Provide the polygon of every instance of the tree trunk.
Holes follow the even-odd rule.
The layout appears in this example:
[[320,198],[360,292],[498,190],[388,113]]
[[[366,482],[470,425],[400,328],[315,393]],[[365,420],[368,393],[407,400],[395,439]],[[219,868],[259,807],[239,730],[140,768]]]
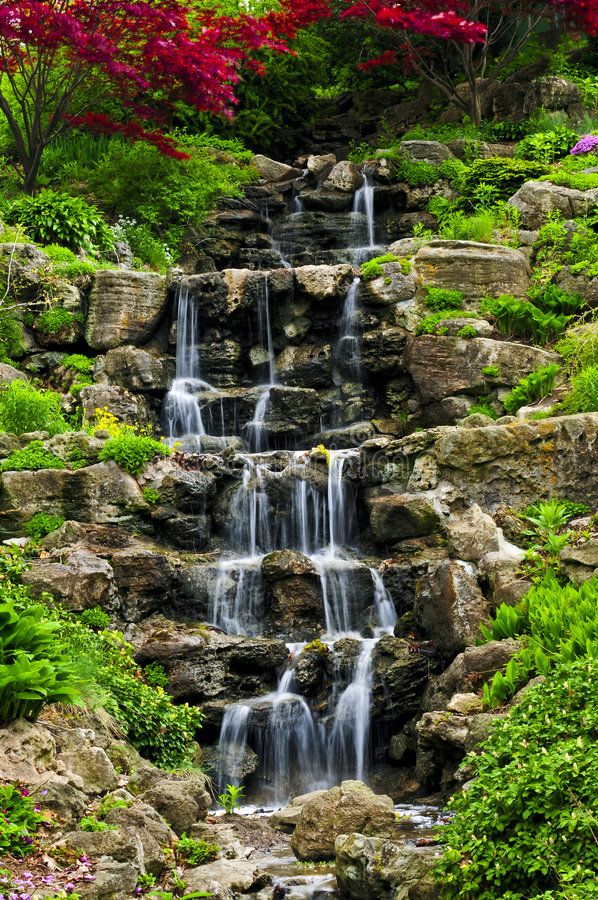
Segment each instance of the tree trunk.
[[32,195],[35,191],[37,184],[37,180],[41,158],[41,147],[35,153],[32,159],[28,159],[22,163],[25,175],[23,183],[23,189],[26,194]]

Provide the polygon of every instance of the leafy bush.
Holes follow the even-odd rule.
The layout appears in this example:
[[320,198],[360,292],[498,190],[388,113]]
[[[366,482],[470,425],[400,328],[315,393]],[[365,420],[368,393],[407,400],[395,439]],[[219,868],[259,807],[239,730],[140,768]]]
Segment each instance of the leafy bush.
[[150,487],[145,487],[142,491],[145,501],[151,505],[158,503],[160,496],[159,492],[155,489]]
[[486,298],[482,304],[482,311],[492,316],[499,332],[504,335],[526,337],[541,345],[555,339],[564,332],[571,317],[562,314],[558,315],[551,312],[544,312],[536,307],[531,301],[518,299],[510,295],[502,295],[497,298]]
[[518,159],[499,157],[474,160],[462,178],[462,193],[467,198],[474,197],[481,184],[489,185],[495,189],[495,199],[500,200],[507,200],[518,190],[525,181],[539,178],[548,173],[548,167],[541,163]]
[[106,628],[110,625],[110,617],[104,610],[97,606],[86,609],[80,614],[79,618],[82,623],[92,629],[102,630]]
[[0,390],[0,430],[18,435],[39,430],[48,431],[51,435],[68,431],[69,427],[62,414],[61,407],[60,395],[53,391],[45,391],[37,389],[27,382],[17,379]]
[[0,785],[0,809],[3,813],[0,817],[0,855],[9,855],[18,858],[22,858],[34,849],[33,838],[39,825],[43,822],[43,818],[27,791],[14,785]]
[[[435,184],[440,178],[439,172],[437,167],[427,162],[408,159],[399,159],[392,167],[396,179],[400,182],[405,182],[411,187],[425,186]],[[389,154],[385,154],[386,158],[389,158]]]
[[170,448],[163,443],[147,435],[137,435],[131,430],[123,430],[121,434],[111,438],[106,442],[99,455],[100,461],[113,460],[132,475],[138,475],[147,463],[157,455],[165,456],[170,454]]
[[226,813],[233,813],[236,809],[240,807],[240,803],[243,798],[244,792],[244,787],[240,787],[232,784],[227,784],[224,791],[218,795],[218,801],[220,805]]
[[497,419],[499,415],[495,409],[486,401],[481,400],[469,407],[468,415],[481,414],[493,419]]
[[431,334],[442,335],[447,333],[447,328],[441,325],[444,321],[456,318],[477,318],[479,314],[472,312],[465,313],[461,310],[440,310],[432,315],[426,317],[419,322],[416,328],[416,334]]
[[489,211],[482,211],[474,215],[468,216],[461,212],[457,212],[441,225],[440,232],[441,237],[448,240],[467,240],[482,243],[494,243],[495,219],[494,214]]
[[591,365],[571,375],[570,381],[571,387],[563,401],[562,408],[569,413],[586,413],[598,411],[598,365]]
[[71,704],[81,702],[80,683],[69,660],[68,649],[63,642],[57,639],[58,623],[47,620],[44,607],[39,604],[18,613],[13,601],[8,600],[0,604],[0,727],[22,717],[35,721],[45,705],[61,702]]
[[411,271],[412,266],[410,260],[389,253],[374,258],[366,262],[361,265],[361,274],[365,280],[372,280],[383,275],[382,265],[388,263],[400,263],[402,273],[407,276]]
[[111,242],[110,232],[100,210],[86,202],[83,198],[71,196],[65,193],[58,193],[52,190],[43,190],[33,197],[22,197],[12,203],[5,215],[9,223],[22,225],[34,241],[44,244],[58,244],[74,250],[84,249],[92,250],[96,247],[110,246]]
[[168,246],[154,236],[149,225],[137,223],[135,219],[128,219],[124,217],[120,217],[116,224],[112,228],[112,233],[115,241],[124,241],[128,243],[137,261],[148,265],[157,271],[164,272],[172,262],[172,254]]
[[598,776],[598,747],[594,738],[598,724],[598,661],[593,657],[561,665],[543,683],[530,690],[504,721],[498,722],[479,754],[470,756],[466,762],[474,770],[466,791],[460,792],[449,804],[458,815],[439,834],[447,848],[436,870],[443,897],[488,900],[499,898],[583,898],[593,896],[598,859],[596,791]]
[[86,816],[79,821],[78,826],[79,830],[86,832],[99,832],[99,833],[108,831],[117,830],[117,826],[109,824],[100,820],[96,816]]
[[462,291],[428,286],[425,289],[424,301],[427,306],[436,311],[457,310],[462,310],[464,306],[464,296]]
[[61,364],[63,368],[79,373],[77,374],[89,375],[93,373],[95,362],[95,360],[82,354],[76,353],[78,354],[70,354],[63,359]]
[[573,314],[578,313],[585,301],[580,294],[567,292],[554,283],[532,287],[528,292],[528,296],[537,307],[544,311],[553,312],[556,314]]
[[474,326],[467,324],[462,327],[457,333],[457,337],[458,336],[462,338],[469,339],[477,337],[478,332]]
[[72,251],[65,247],[55,244],[44,246],[44,251],[50,259],[52,263],[52,272],[68,280],[90,275],[94,274],[96,270],[104,265],[90,259],[84,259],[75,255]]
[[542,177],[539,180],[572,189],[583,191],[594,189],[598,187],[598,173],[572,173],[561,170],[557,170],[548,175]]
[[522,379],[502,401],[508,414],[515,415],[521,407],[535,402],[549,395],[553,389],[556,377],[560,370],[560,366],[555,363],[541,368]]
[[60,458],[44,447],[43,442],[38,440],[30,442],[25,448],[12,451],[7,458],[0,463],[0,471],[18,471],[27,470],[34,471],[46,469],[62,469],[66,468],[66,463]]
[[35,327],[37,331],[46,336],[54,336],[69,332],[81,319],[80,314],[73,313],[63,307],[55,306],[46,310],[38,316],[35,322]]
[[177,842],[176,847],[176,856],[190,866],[198,866],[209,862],[215,859],[220,850],[219,846],[205,841],[192,838],[183,833]]
[[64,524],[64,518],[58,515],[54,515],[42,512],[38,512],[24,524],[25,533],[35,541],[39,541],[48,534],[60,527]]
[[0,362],[11,364],[14,358],[21,356],[24,351],[22,326],[13,316],[10,311],[0,309]]
[[500,370],[498,366],[494,365],[489,365],[482,368],[482,374],[488,377],[492,378],[496,378],[500,377]]
[[151,686],[165,688],[168,686],[168,676],[163,666],[157,662],[151,662],[143,670],[143,675],[146,682]]
[[566,126],[558,126],[547,132],[538,132],[528,135],[519,142],[515,150],[515,158],[531,160],[540,163],[549,164],[568,155],[571,147],[577,141],[577,133]]

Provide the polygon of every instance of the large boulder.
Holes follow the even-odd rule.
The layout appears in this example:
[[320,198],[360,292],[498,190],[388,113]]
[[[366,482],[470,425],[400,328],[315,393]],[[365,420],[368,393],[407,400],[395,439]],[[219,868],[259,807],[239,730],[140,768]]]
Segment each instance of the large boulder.
[[163,392],[167,390],[174,373],[174,360],[170,358],[165,358],[155,352],[142,349],[130,345],[110,350],[96,361],[94,372],[96,381],[120,386],[131,392]]
[[297,551],[289,550],[277,550],[265,556],[261,566],[265,585],[268,625],[267,633],[295,636],[299,634],[316,636],[323,625],[323,607],[321,582],[317,571],[310,559]]
[[0,535],[13,536],[22,532],[24,522],[38,512],[44,512],[61,515],[66,519],[74,519],[84,522],[122,526],[129,531],[145,527],[145,516],[149,509],[137,481],[114,462],[110,461],[72,471],[56,469],[12,471],[4,472],[1,477],[2,490],[0,496]]
[[594,506],[598,505],[598,484],[595,477],[595,461],[598,444],[598,413],[550,418],[538,421],[521,421],[479,429],[451,428],[442,429],[435,441],[433,451],[441,476],[456,487],[467,497],[489,512],[503,505],[520,508],[539,499],[559,496]]
[[390,797],[373,793],[370,788],[358,781],[344,781],[340,785],[312,798],[303,805],[295,830],[291,838],[291,847],[299,860],[318,860],[334,858],[335,839],[338,835],[358,831],[368,834],[374,834],[392,826],[395,820],[394,807]]
[[311,388],[329,387],[331,383],[332,371],[332,349],[330,344],[306,344],[299,346],[288,345],[276,358],[276,368],[281,382],[286,385]]
[[509,199],[508,203],[518,209],[521,215],[521,224],[523,228],[530,230],[538,229],[547,221],[549,214],[557,212],[561,214],[563,218],[569,220],[586,216],[598,203],[598,187],[583,191],[556,185],[549,182],[531,181],[523,184],[521,188]]
[[320,302],[333,300],[344,296],[353,278],[353,271],[350,265],[321,266],[313,265],[307,265],[296,268],[294,272],[297,290],[299,294],[305,295],[311,300]]
[[528,262],[523,252],[502,246],[479,243],[471,241],[443,240],[433,240],[419,250],[415,258],[415,270],[418,281],[427,286],[453,289],[458,286],[468,300],[507,293],[522,297],[529,287],[530,271]]
[[44,592],[48,592],[70,610],[78,611],[97,606],[114,611],[117,602],[113,571],[109,563],[86,550],[81,549],[73,552],[59,561],[51,558],[32,559],[30,568],[22,574],[22,581],[30,587],[36,596]]
[[335,843],[336,875],[341,897],[350,900],[436,900],[440,893],[432,870],[442,852],[438,849],[414,847],[404,842],[352,833],[340,835]]
[[261,154],[257,154],[253,156],[251,163],[253,167],[264,180],[268,182],[277,182],[300,177],[303,175],[303,171],[292,167],[286,164],[272,159]]
[[469,508],[459,514],[450,517],[447,524],[448,548],[451,556],[467,561],[477,562],[488,553],[499,551],[500,539],[497,526],[492,518],[483,512],[477,504],[473,504]]
[[480,625],[489,621],[490,611],[489,606],[478,585],[472,565],[458,560],[442,560],[433,570],[418,583],[414,614],[422,630],[435,644],[439,652],[446,657],[452,657],[477,641],[480,637]]
[[30,300],[36,298],[40,290],[42,279],[42,270],[46,269],[50,263],[48,256],[36,245],[20,242],[1,242],[0,247],[0,271],[5,271],[10,265],[11,273],[11,291],[15,292],[19,300]]
[[454,695],[480,689],[483,684],[491,679],[496,672],[504,669],[510,658],[516,654],[522,645],[516,640],[509,639],[501,641],[493,641],[477,646],[467,648],[457,656],[444,672],[430,681],[423,699],[423,707],[425,711],[437,711],[445,709]]
[[269,882],[271,878],[251,860],[227,859],[222,859],[185,870],[185,877],[186,891],[194,891],[209,892],[198,896],[211,896],[218,900],[223,900],[227,898],[246,896],[250,893],[254,895],[257,890]]
[[360,185],[362,181],[362,177],[361,173],[355,164],[347,160],[343,160],[334,166],[323,184],[323,188],[336,190],[347,193],[354,193]]
[[420,162],[426,162],[435,165],[439,165],[447,159],[453,158],[453,154],[447,146],[437,141],[417,140],[401,141],[400,149],[409,159]]
[[177,778],[166,775],[142,794],[141,799],[155,809],[172,828],[178,834],[188,831],[195,822],[205,818],[211,804],[211,797],[207,789],[207,778],[198,773],[191,774]]
[[89,305],[85,329],[85,339],[92,349],[105,350],[128,344],[139,346],[147,342],[153,333],[165,309],[167,299],[165,278],[156,273],[121,270],[97,270],[89,297]]
[[405,355],[405,365],[415,384],[423,403],[437,402],[459,394],[479,395],[488,393],[489,385],[483,370],[490,365],[498,368],[500,374],[492,379],[492,385],[498,387],[513,387],[524,377],[539,368],[558,361],[558,356],[553,353],[521,344],[482,338],[465,339],[457,337],[422,335],[409,337]]
[[383,489],[372,494],[368,500],[371,530],[376,543],[385,546],[392,546],[406,539],[441,533],[444,529],[444,519],[438,498],[429,493],[396,493]]
[[131,393],[123,387],[113,384],[102,383],[88,386],[82,389],[80,393],[81,404],[87,420],[94,421],[97,410],[106,408],[125,424],[146,427],[153,423],[152,416],[147,400],[141,395]]

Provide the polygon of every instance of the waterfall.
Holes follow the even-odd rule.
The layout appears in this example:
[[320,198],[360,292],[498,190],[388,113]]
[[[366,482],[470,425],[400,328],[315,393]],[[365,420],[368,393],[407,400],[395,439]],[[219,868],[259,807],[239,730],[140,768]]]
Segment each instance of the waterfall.
[[350,286],[345,299],[339,329],[339,335],[333,351],[333,362],[338,371],[338,380],[342,382],[345,376],[352,382],[361,383],[363,376],[360,357],[360,342],[358,324],[358,299],[360,279],[356,277]]
[[[362,185],[355,193],[352,212],[355,216],[360,215],[365,215],[366,232],[365,236],[367,244],[358,243],[351,247],[353,260],[356,264],[360,264],[375,256],[378,251],[382,249],[376,242],[375,211],[375,187],[373,179],[370,173],[364,171],[362,175]],[[362,241],[360,236],[357,241]]]
[[251,709],[250,704],[232,704],[225,709],[218,746],[218,772],[217,781],[220,789],[224,789],[227,783],[239,786],[242,779],[242,768],[245,756],[248,722]]
[[175,377],[165,399],[164,414],[167,436],[172,443],[175,438],[190,436],[196,438],[197,445],[201,447],[201,438],[206,432],[202,418],[201,410],[196,394],[199,389],[212,390],[211,386],[200,379],[199,355],[197,350],[198,340],[197,310],[194,298],[190,297],[187,285],[183,283],[177,287],[176,366]]
[[392,634],[397,621],[397,613],[393,602],[385,586],[381,574],[375,569],[371,567],[370,572],[374,586],[374,609],[377,621],[377,631],[380,633],[387,633]]
[[263,288],[258,300],[258,343],[268,353],[268,384],[264,387],[256,405],[253,417],[246,425],[247,434],[252,452],[261,452],[268,449],[267,433],[265,422],[271,389],[277,382],[272,331],[271,325],[268,277],[266,272],[263,282]]
[[364,780],[367,769],[369,742],[371,697],[373,680],[372,663],[372,656],[376,640],[364,640],[356,663],[351,681],[339,697],[334,715],[334,719],[328,744],[328,777],[331,784],[346,778]]

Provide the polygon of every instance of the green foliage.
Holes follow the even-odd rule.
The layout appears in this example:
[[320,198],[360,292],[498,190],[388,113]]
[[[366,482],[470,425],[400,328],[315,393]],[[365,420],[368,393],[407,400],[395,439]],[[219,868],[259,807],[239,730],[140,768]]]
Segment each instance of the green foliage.
[[83,198],[71,196],[65,193],[58,193],[52,190],[43,190],[33,197],[25,196],[14,201],[4,215],[9,223],[22,225],[36,242],[44,244],[58,244],[74,250],[84,249],[89,250],[99,247],[111,246],[110,232],[100,210],[86,202]]
[[571,147],[578,141],[578,134],[567,126],[561,125],[547,132],[536,132],[525,137],[518,144],[515,151],[515,158],[530,160],[540,163],[549,164],[568,155]]
[[86,832],[98,832],[98,833],[117,830],[117,826],[112,825],[100,820],[96,816],[84,816],[79,822],[78,825],[79,830]]
[[226,813],[232,813],[238,808],[240,808],[240,803],[243,798],[245,788],[236,786],[231,784],[227,784],[225,789],[222,793],[218,795],[218,799],[219,805],[223,808]]
[[464,306],[464,296],[462,292],[458,290],[426,286],[424,298],[424,304],[437,312],[451,310],[462,310]]
[[24,528],[25,532],[33,541],[38,542],[44,537],[64,524],[64,517],[42,512],[38,512],[24,524]]
[[473,198],[482,184],[491,186],[495,191],[495,200],[507,200],[518,190],[525,181],[536,179],[548,173],[548,167],[539,162],[533,162],[525,160],[502,157],[474,160],[461,180],[462,192],[465,198]]
[[571,317],[563,314],[556,314],[552,312],[543,312],[530,301],[516,298],[511,295],[502,295],[497,298],[486,298],[482,304],[482,311],[494,318],[497,329],[502,335],[526,337],[538,344],[545,344],[555,339],[564,332]]
[[13,316],[10,311],[6,310],[0,309],[0,362],[11,364],[14,358],[22,356],[24,351],[22,326]]
[[539,898],[584,898],[593,896],[598,859],[596,789],[598,774],[598,748],[594,737],[598,724],[598,664],[595,658],[586,658],[561,665],[545,682],[530,690],[505,721],[498,722],[480,754],[470,756],[467,761],[474,771],[467,790],[459,793],[449,804],[458,815],[439,834],[447,849],[436,869],[442,897],[464,900],[482,900]]
[[586,323],[570,327],[556,346],[557,351],[564,357],[569,372],[574,373],[590,366],[598,365],[598,323],[593,322]]
[[591,190],[598,187],[598,173],[572,173],[561,170],[556,170],[538,180],[547,181],[553,184],[581,191]]
[[0,855],[8,855],[18,858],[22,858],[34,850],[33,838],[38,827],[43,821],[43,816],[39,812],[34,802],[27,791],[11,784],[0,785],[0,809],[3,813],[0,817]]
[[598,412],[598,365],[591,365],[570,376],[570,389],[563,400],[562,407],[566,413],[583,413]]
[[531,536],[537,535],[541,538],[551,535],[566,525],[573,516],[585,513],[589,509],[583,504],[577,504],[567,500],[553,498],[547,501],[540,501],[525,508],[520,514],[533,528],[525,533]]
[[532,287],[528,292],[528,296],[537,307],[546,312],[553,312],[556,314],[573,314],[578,313],[585,302],[579,293],[568,293],[554,283],[549,284]]
[[73,371],[79,374],[88,375],[92,375],[95,363],[95,359],[86,356],[83,354],[77,353],[68,355],[63,359],[61,364],[63,368]]
[[168,246],[154,236],[149,225],[137,223],[135,219],[128,219],[124,217],[120,217],[116,224],[112,228],[112,233],[115,241],[127,241],[137,261],[142,264],[146,264],[157,271],[165,272],[172,261],[172,254]]
[[160,498],[160,494],[156,489],[149,487],[145,487],[142,491],[144,499],[151,505],[157,504]]
[[107,628],[110,624],[110,617],[104,610],[97,606],[83,610],[79,617],[80,621],[85,625],[95,630],[102,630]]
[[361,265],[361,274],[365,280],[371,280],[383,276],[383,271],[382,266],[387,263],[399,263],[401,268],[402,274],[406,275],[410,274],[412,266],[411,261],[393,254],[389,253],[374,258],[366,262]]
[[462,327],[457,333],[457,336],[467,339],[475,338],[478,334],[476,329],[474,326],[467,324]]
[[163,666],[157,662],[151,662],[143,670],[143,675],[146,682],[151,686],[165,688],[168,686],[168,676]]
[[560,371],[560,366],[555,363],[541,368],[522,379],[502,401],[508,414],[515,415],[520,408],[526,405],[531,404],[549,395],[553,389],[556,377]]
[[96,270],[104,265],[94,260],[79,257],[66,247],[54,244],[44,247],[44,251],[50,259],[52,263],[52,272],[67,280],[73,280],[81,277],[93,275]]
[[447,328],[441,325],[447,320],[458,318],[466,318],[471,319],[479,317],[477,313],[469,312],[465,313],[460,310],[449,310],[441,310],[421,320],[416,327],[416,334],[435,334],[439,336],[443,335],[447,333]]
[[12,451],[7,458],[0,463],[0,471],[16,471],[27,470],[34,471],[46,469],[62,469],[66,468],[65,462],[60,458],[45,448],[42,441],[37,440],[29,443],[25,448]]
[[582,275],[590,278],[598,276],[598,236],[593,228],[593,217],[589,217],[585,220],[576,220],[573,233],[565,225],[559,213],[550,215],[545,225],[540,228],[537,241],[533,244],[539,275],[547,280],[556,274],[565,266],[569,266],[573,275]]
[[45,705],[61,702],[71,704],[81,702],[80,683],[69,660],[68,650],[64,643],[57,639],[58,624],[46,618],[44,606],[39,605],[31,606],[20,613],[11,599],[0,604],[0,725],[3,726],[21,717],[35,721]]
[[176,856],[190,866],[198,866],[209,862],[215,859],[220,850],[219,846],[205,841],[192,838],[183,833],[176,844]]
[[[440,178],[438,167],[426,162],[413,160],[409,159],[399,158],[392,167],[395,176],[398,181],[407,183],[411,187],[417,187],[435,184]],[[390,154],[385,153],[385,158],[393,160]]]
[[17,379],[0,390],[0,430],[18,435],[34,431],[43,430],[53,435],[70,430],[62,414],[60,395],[53,391],[38,390],[29,383]]
[[59,335],[63,332],[67,332],[75,326],[81,319],[80,314],[73,313],[63,307],[55,306],[46,310],[38,316],[35,322],[35,327],[42,335],[51,336]]
[[482,374],[488,377],[492,378],[496,378],[500,377],[500,370],[498,366],[494,365],[489,365],[482,368]]
[[468,415],[481,414],[489,417],[496,420],[499,416],[498,412],[486,401],[481,400],[469,407]]
[[99,454],[99,461],[113,460],[132,475],[138,475],[149,461],[157,455],[165,456],[170,454],[170,448],[160,441],[154,439],[147,435],[138,435],[131,431],[123,431],[122,433],[108,440]]

